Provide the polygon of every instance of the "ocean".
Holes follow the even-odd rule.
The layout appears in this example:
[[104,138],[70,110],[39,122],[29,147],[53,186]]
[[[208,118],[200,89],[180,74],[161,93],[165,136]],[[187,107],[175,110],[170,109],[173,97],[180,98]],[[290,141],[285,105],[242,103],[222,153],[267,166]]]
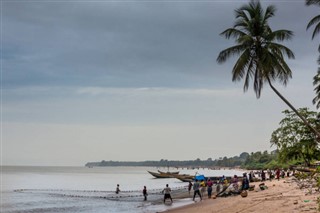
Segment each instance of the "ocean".
[[[168,209],[192,203],[192,199],[190,198],[175,200],[172,205],[162,203],[163,195],[160,193],[167,183],[175,192],[187,191],[187,183],[182,182],[175,178],[157,179],[152,177],[147,171],[152,171],[156,172],[158,170],[167,171],[167,168],[146,167],[96,167],[92,168],[82,167],[47,167],[25,166],[2,166],[1,179],[1,201],[0,212],[5,213],[45,213],[49,212],[62,213],[90,212],[99,213],[115,213],[119,212],[128,213],[152,213],[164,211]],[[179,169],[180,174],[203,174],[209,176],[226,176],[241,175],[241,171],[229,170],[220,170],[198,169],[191,170],[183,169]],[[143,201],[142,190],[145,185],[148,190],[148,201]],[[121,192],[117,195],[114,190],[119,183]],[[170,172],[178,170],[170,168]]]

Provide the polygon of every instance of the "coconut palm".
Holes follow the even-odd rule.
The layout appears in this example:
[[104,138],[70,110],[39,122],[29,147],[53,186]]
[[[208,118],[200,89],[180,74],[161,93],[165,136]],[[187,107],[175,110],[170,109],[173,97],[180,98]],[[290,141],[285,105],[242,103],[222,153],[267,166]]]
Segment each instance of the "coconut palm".
[[[316,16],[310,20],[307,26],[307,31],[310,27],[315,26],[312,36],[312,38],[313,40],[315,36],[320,33],[320,14]],[[306,0],[306,5],[308,6],[313,5],[320,6],[320,0]],[[319,51],[320,53],[320,45],[318,49]]]
[[314,90],[316,94],[316,96],[312,101],[315,106],[316,104],[316,108],[319,109],[320,107],[320,68],[318,68],[318,72],[317,73],[313,78],[313,85],[315,86]]
[[264,84],[268,84],[275,93],[289,106],[318,137],[320,140],[320,134],[279,92],[272,84],[277,81],[284,85],[286,85],[292,76],[291,70],[285,61],[284,56],[294,59],[294,53],[287,47],[277,42],[292,39],[293,33],[288,30],[280,30],[272,31],[268,23],[269,19],[274,16],[276,9],[274,6],[268,6],[264,12],[259,1],[252,0],[249,4],[244,5],[235,11],[236,20],[234,26],[222,32],[221,35],[227,39],[234,38],[237,44],[220,52],[217,58],[217,63],[224,63],[232,56],[237,55],[241,56],[237,60],[232,70],[232,81],[239,81],[244,79],[244,91],[247,91],[251,80],[253,81],[253,88],[256,94],[257,98],[259,98]]
[[[314,76],[313,81],[314,79],[313,84],[315,87],[316,96],[312,101],[316,106],[318,110],[320,107],[320,68],[318,68],[318,73]],[[320,33],[320,14],[311,19],[307,26],[307,30],[314,25],[315,25],[315,27],[312,35],[312,39],[314,39],[315,36]],[[309,5],[313,5],[320,6],[320,0],[306,0],[306,5],[311,6]],[[320,66],[320,56],[317,61]],[[318,50],[320,53],[320,46],[319,44]]]

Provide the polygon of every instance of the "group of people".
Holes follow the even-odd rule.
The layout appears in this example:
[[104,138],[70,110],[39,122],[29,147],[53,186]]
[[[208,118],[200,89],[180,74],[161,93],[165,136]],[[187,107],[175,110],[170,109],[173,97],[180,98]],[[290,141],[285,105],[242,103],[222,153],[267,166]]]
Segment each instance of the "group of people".
[[[263,170],[256,172],[251,171],[250,173],[244,173],[242,179],[241,183],[241,187],[239,189],[239,182],[237,174],[231,179],[230,184],[224,175],[217,180],[213,181],[209,178],[207,180],[203,179],[204,180],[199,180],[195,179],[194,183],[189,182],[188,189],[190,195],[192,188],[193,190],[193,200],[194,202],[197,195],[198,195],[201,201],[206,190],[207,192],[208,198],[212,198],[213,186],[215,183],[216,187],[216,193],[218,194],[223,191],[231,185],[235,191],[241,191],[250,189],[249,183],[254,181],[254,178],[258,177],[262,182],[268,179],[271,181],[273,178],[280,179],[280,177],[284,178],[286,176],[290,176],[291,171],[287,170],[288,171],[277,169],[273,171],[269,170],[265,171]],[[171,195],[171,189],[167,183],[166,186],[162,191],[164,195],[163,203],[165,203],[168,198],[173,202]],[[145,201],[147,201],[147,197],[148,195],[146,186],[144,186],[142,192]],[[119,195],[120,189],[119,184],[117,185],[115,193]],[[222,185],[222,190],[220,189]]]
[[[163,190],[162,193],[164,193],[164,204],[166,199],[170,199],[172,204],[173,201],[171,195],[171,189],[167,183],[166,186]],[[148,195],[146,186],[144,186],[142,192],[144,199],[144,201],[147,201],[147,197]],[[120,186],[121,185],[117,184],[115,192],[117,194],[119,194],[120,190]]]
[[252,182],[254,181],[254,178],[257,178],[261,180],[261,181],[265,181],[268,180],[272,181],[272,179],[275,179],[280,180],[280,178],[284,178],[285,176],[289,177],[290,176],[294,173],[294,171],[281,169],[278,168],[274,170],[267,169],[269,170],[254,171],[256,172],[251,171],[249,174],[249,181]]

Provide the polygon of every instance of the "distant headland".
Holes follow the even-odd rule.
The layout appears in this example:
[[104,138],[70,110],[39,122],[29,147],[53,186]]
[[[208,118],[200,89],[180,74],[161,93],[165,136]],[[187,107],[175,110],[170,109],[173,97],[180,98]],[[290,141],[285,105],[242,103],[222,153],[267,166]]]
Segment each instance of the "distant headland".
[[200,160],[200,158],[198,158],[194,160],[185,160],[181,161],[173,160],[162,159],[158,161],[111,161],[113,160],[107,161],[103,160],[100,162],[89,162],[84,165],[87,167],[91,167],[124,166],[135,166],[158,167],[238,167],[245,163],[245,162],[249,155],[246,151],[237,156],[230,158],[225,157],[213,160],[212,158],[208,158],[207,160]]

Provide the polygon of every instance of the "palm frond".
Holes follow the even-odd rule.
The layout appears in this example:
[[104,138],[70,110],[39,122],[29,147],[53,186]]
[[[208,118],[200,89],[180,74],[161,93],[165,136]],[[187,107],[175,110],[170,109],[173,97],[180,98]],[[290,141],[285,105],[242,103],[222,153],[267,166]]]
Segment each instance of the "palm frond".
[[316,26],[314,30],[312,35],[312,39],[314,39],[314,38],[318,33],[319,35],[320,29],[320,21]]
[[220,52],[217,58],[217,62],[219,63],[223,63],[229,58],[234,55],[240,55],[244,48],[243,49],[243,45],[235,45],[237,46],[233,46],[224,50]]
[[221,33],[219,34],[225,36],[225,38],[230,39],[231,37],[236,38],[238,38],[242,36],[247,35],[245,33],[235,28],[228,28],[228,29],[224,31]]
[[288,40],[292,39],[293,35],[294,35],[292,31],[287,30],[283,30],[283,29],[281,30],[277,30],[272,32],[268,35],[266,39],[269,40],[274,40],[281,41]]
[[250,51],[246,50],[245,50],[238,59],[235,64],[232,71],[232,81],[238,81],[242,79],[245,74],[246,69],[248,62],[249,64],[250,58]]
[[262,75],[263,69],[263,68],[260,63],[257,63],[257,67],[255,72],[254,75],[254,87],[253,87],[256,94],[256,97],[259,98],[260,98],[263,85],[263,79],[261,73]]
[[250,80],[252,78],[254,71],[254,67],[255,65],[254,60],[251,59],[247,67],[247,71],[245,79],[244,88],[243,86],[244,92],[247,91],[249,86]]
[[314,39],[314,38],[320,31],[320,15],[318,15],[316,16],[310,20],[310,22],[308,24],[306,29],[308,30],[311,26],[316,25],[312,35],[312,39]]
[[275,52],[278,51],[280,53],[281,51],[281,54],[285,54],[289,59],[295,59],[295,56],[293,52],[287,47],[283,45],[278,43],[273,43],[273,42],[268,44],[268,49],[269,49]]
[[308,6],[312,5],[316,5],[320,6],[320,0],[306,0],[306,5]]
[[274,15],[276,11],[276,10],[275,6],[271,5],[269,6],[268,6],[266,10],[264,16],[264,20],[262,21],[267,22],[268,19],[274,16]]

